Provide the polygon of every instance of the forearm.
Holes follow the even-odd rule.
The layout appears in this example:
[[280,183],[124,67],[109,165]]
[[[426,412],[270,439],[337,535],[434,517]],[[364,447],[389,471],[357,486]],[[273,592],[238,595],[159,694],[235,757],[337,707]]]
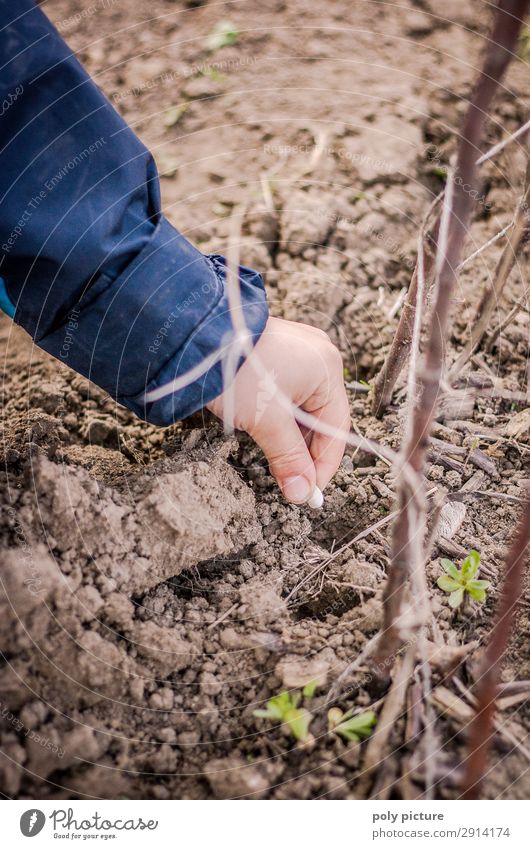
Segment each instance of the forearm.
[[[0,0],[0,38],[4,51],[4,67],[0,74],[1,100],[16,91],[0,123],[1,273],[16,311],[14,317],[42,347],[107,390],[112,395],[141,416],[163,425],[190,413],[223,391],[220,364],[192,386],[145,408],[142,393],[191,368],[219,345],[231,326],[224,284],[223,260],[202,256],[161,214],[158,177],[152,157],[85,72],[43,14],[28,0],[13,4]],[[265,324],[267,315],[261,279],[254,271],[241,270],[242,295],[248,325],[257,340]]]

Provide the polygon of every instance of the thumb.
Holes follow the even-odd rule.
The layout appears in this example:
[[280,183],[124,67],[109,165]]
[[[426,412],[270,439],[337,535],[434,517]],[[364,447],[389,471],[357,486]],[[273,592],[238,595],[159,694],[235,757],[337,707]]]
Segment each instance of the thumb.
[[263,451],[268,461],[270,469],[287,500],[296,503],[304,503],[310,498],[316,485],[316,472],[314,463],[301,431],[292,414],[277,405],[271,405],[266,414],[260,419],[259,424],[250,434]]

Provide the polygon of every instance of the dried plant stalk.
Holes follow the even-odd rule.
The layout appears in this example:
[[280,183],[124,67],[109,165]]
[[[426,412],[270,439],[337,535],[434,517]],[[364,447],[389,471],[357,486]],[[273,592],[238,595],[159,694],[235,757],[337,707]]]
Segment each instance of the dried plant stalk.
[[[382,367],[375,381],[372,405],[372,414],[379,418],[383,415],[391,400],[394,387],[408,357],[412,336],[412,332],[417,301],[417,265],[415,266],[396,332]],[[504,2],[500,0],[497,7],[497,16],[504,16],[519,33],[523,21],[528,11],[528,4],[521,2]],[[429,248],[438,239],[439,215],[430,231],[426,226],[428,215],[420,231],[425,233],[425,277],[430,278],[432,264],[432,254]],[[489,160],[513,141],[527,133],[530,128],[529,120],[514,133],[488,150],[476,160],[475,164],[479,165]],[[506,52],[506,66],[513,55],[514,43],[511,50],[507,42],[490,45],[490,53],[495,45],[499,59],[502,51]],[[439,197],[433,202],[432,211]],[[464,262],[467,264],[470,258]]]
[[[448,178],[444,206],[440,219],[435,269],[435,298],[423,362],[418,374],[419,398],[412,424],[407,430],[402,451],[402,460],[418,474],[423,472],[431,426],[439,399],[444,364],[452,295],[476,196],[477,180],[476,154],[494,95],[512,57],[523,20],[528,10],[529,0],[500,0],[495,15],[494,25],[479,78],[465,117],[457,152],[454,177]],[[424,542],[414,538],[408,506],[413,495],[401,474],[398,480],[398,515],[393,526],[391,557],[384,594],[383,628],[375,656],[378,667],[394,654],[403,641],[401,622],[405,592],[414,547]]]
[[496,267],[491,284],[483,293],[474,318],[471,324],[470,338],[465,348],[460,354],[451,368],[449,375],[450,379],[456,377],[471,356],[478,348],[488,327],[493,310],[500,299],[511,271],[515,264],[518,255],[524,243],[529,224],[530,182],[530,157],[527,162],[524,191],[518,204],[513,224],[509,232],[506,244]]
[[529,556],[530,534],[530,498],[526,504],[516,537],[506,558],[503,586],[497,615],[485,653],[482,673],[477,690],[477,710],[471,724],[468,753],[463,784],[463,799],[473,799],[478,797],[486,770],[489,749],[495,732],[494,727],[495,703],[499,690],[498,686],[502,661],[508,645],[513,625],[515,609],[520,600],[522,589],[524,568]]
[[[393,389],[409,355],[414,326],[418,295],[418,261],[416,263],[406,297],[401,313],[398,326],[385,361],[375,381],[372,405],[372,412],[378,419],[382,416],[391,400]],[[427,280],[431,275],[434,259],[433,246],[436,242],[438,237],[439,217],[430,231],[426,232],[426,220],[421,229],[424,255],[423,272]],[[434,207],[439,198],[433,203]]]

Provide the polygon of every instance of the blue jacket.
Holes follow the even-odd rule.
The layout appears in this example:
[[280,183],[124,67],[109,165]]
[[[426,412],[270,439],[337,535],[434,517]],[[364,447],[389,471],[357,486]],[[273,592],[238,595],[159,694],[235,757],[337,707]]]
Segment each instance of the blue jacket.
[[[150,422],[166,425],[195,411],[222,392],[222,366],[220,362],[193,384],[154,403],[145,404],[143,395],[187,371],[225,342],[232,327],[224,284],[225,264],[223,257],[202,255],[162,216],[158,175],[153,158],[80,65],[49,21],[31,0],[0,0],[0,277],[0,304],[32,337],[38,345],[103,388],[119,402]],[[241,292],[247,323],[256,342],[267,320],[265,293],[259,273],[240,267]]]

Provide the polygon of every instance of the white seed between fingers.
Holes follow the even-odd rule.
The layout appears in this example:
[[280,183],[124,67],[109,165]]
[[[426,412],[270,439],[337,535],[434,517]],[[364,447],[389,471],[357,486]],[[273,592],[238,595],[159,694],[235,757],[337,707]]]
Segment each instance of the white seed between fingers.
[[315,487],[311,496],[307,503],[309,507],[315,509],[319,509],[323,506],[324,500],[324,496],[321,490],[317,487]]

